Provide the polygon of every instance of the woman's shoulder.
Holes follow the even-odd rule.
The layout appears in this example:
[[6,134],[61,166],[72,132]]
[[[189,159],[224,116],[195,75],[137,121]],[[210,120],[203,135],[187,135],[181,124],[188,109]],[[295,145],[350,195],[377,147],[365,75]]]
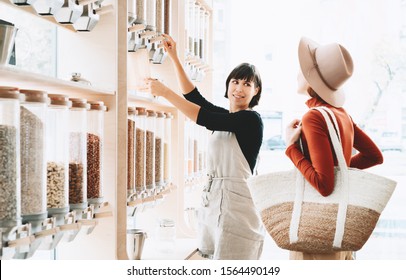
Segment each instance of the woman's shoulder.
[[234,113],[244,118],[255,120],[262,122],[262,119],[261,114],[254,110],[242,110]]
[[245,133],[259,133],[264,130],[264,126],[263,121],[260,114],[258,112],[251,110],[244,110],[233,113],[237,116],[236,120],[238,124],[239,130],[240,130]]

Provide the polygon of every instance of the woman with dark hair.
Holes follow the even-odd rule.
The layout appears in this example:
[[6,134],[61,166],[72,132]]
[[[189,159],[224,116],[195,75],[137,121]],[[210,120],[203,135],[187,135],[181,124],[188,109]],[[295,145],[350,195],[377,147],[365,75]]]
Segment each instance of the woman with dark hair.
[[230,73],[226,81],[226,90],[225,97],[229,99],[230,105],[228,110],[214,105],[205,99],[188,77],[177,55],[176,44],[172,38],[165,34],[164,47],[173,64],[180,88],[184,94],[184,98],[173,91],[155,79],[147,79],[153,96],[163,96],[190,119],[198,124],[212,131],[209,143],[209,149],[207,165],[208,181],[203,191],[202,206],[198,213],[199,225],[199,252],[202,257],[213,259],[259,259],[261,255],[263,246],[264,232],[261,220],[254,206],[246,181],[254,172],[263,136],[263,123],[260,115],[251,108],[257,105],[261,95],[262,85],[260,76],[256,67],[247,63],[240,64]]

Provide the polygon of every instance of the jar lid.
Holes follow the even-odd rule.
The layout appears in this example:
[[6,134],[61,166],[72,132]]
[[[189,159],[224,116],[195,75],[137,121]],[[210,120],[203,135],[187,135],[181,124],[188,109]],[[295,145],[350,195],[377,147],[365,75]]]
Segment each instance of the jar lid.
[[174,220],[170,219],[167,219],[163,218],[165,219],[160,219],[159,223],[160,227],[174,227],[175,225],[175,224]]
[[137,111],[135,107],[128,107],[128,114],[131,115],[136,115],[137,113]]
[[158,111],[156,113],[156,117],[159,118],[165,118],[165,116],[164,112]]
[[145,107],[135,107],[138,113],[138,115],[147,115],[147,112]]
[[90,104],[87,103],[87,99],[81,98],[69,98],[69,99],[72,103],[72,107],[70,108],[77,108],[90,109]]
[[17,99],[19,99],[21,95],[20,94],[19,89],[15,87],[12,87],[0,86],[0,98]]
[[145,235],[146,233],[144,230],[140,229],[127,229],[127,234],[140,234]]
[[69,108],[72,106],[72,102],[70,101],[68,96],[67,95],[57,94],[48,94],[48,96],[50,99],[50,105],[65,106],[66,106]]
[[105,106],[103,101],[88,101],[88,104],[90,104],[90,110],[96,110],[107,111],[107,107]]
[[157,115],[154,110],[147,110],[147,116],[150,117],[156,117]]
[[26,89],[22,89],[19,91],[25,95],[25,102],[32,102],[45,103],[49,103],[49,99],[47,95],[47,92],[39,90],[32,90]]

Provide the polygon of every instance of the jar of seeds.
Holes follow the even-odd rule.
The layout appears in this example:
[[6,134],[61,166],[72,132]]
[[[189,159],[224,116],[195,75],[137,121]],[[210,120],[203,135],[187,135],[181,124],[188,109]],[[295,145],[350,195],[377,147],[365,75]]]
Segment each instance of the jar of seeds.
[[165,122],[165,116],[164,112],[157,111],[156,114],[155,140],[155,185],[156,189],[158,192],[162,190],[164,186],[163,172],[164,156],[164,150]]
[[128,122],[127,137],[128,137],[127,144],[127,197],[131,196],[135,191],[135,171],[136,149],[136,145],[135,141],[136,137],[135,127],[136,121],[136,114],[137,110],[133,107],[128,107],[128,113],[127,118],[128,116],[127,124]]
[[69,200],[70,210],[77,212],[77,216],[81,217],[82,211],[86,209],[88,205],[87,196],[87,112],[91,105],[87,103],[87,99],[79,98],[70,98],[72,105],[69,112]]
[[47,205],[48,217],[56,217],[56,223],[58,226],[64,224],[64,217],[69,211],[69,131],[69,109],[72,103],[66,95],[54,94],[48,94],[50,101],[48,108],[47,123],[47,140],[46,145],[47,149],[46,153],[47,167]]
[[145,171],[146,165],[146,119],[147,115],[146,108],[142,107],[136,107],[136,112],[135,131],[136,135],[135,142],[135,186],[137,195],[141,196],[145,193],[146,189],[146,173]]
[[104,136],[104,116],[107,109],[103,101],[89,101],[90,107],[87,118],[87,198],[89,203],[97,205],[101,204],[103,201],[103,158]]
[[47,107],[49,102],[49,99],[46,92],[37,90],[22,89],[19,91],[25,95],[25,99],[20,108],[20,143],[21,165],[21,207],[23,223],[31,223],[33,233],[40,231],[42,222],[47,218],[47,202],[46,198],[47,194],[47,173],[45,152],[46,136]]
[[164,166],[163,177],[165,186],[168,186],[172,181],[171,161],[172,161],[172,125],[173,116],[171,112],[166,112],[165,115],[165,125],[164,132],[165,130],[164,141],[163,153],[164,155]]
[[7,232],[10,228],[21,225],[21,201],[20,168],[20,93],[18,88],[0,86],[0,191],[0,232]]
[[153,195],[155,191],[155,141],[156,117],[157,115],[155,111],[151,110],[147,110],[146,126],[146,163],[145,168],[146,184],[146,188],[149,195]]

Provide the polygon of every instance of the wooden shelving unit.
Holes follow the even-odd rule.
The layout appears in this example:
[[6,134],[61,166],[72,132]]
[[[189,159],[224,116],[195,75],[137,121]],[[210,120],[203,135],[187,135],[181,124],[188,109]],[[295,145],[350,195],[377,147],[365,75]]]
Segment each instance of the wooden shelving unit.
[[[131,79],[128,75],[129,55],[127,50],[128,40],[128,27],[127,0],[107,0],[114,5],[114,12],[102,18],[93,31],[87,33],[74,31],[72,25],[61,25],[51,17],[37,16],[58,27],[57,45],[58,51],[57,76],[66,77],[71,73],[79,71],[88,76],[94,85],[109,85],[105,87],[90,86],[62,79],[29,72],[12,66],[0,66],[0,85],[44,90],[54,93],[66,94],[72,97],[80,96],[92,100],[103,100],[108,107],[105,118],[104,185],[104,196],[112,211],[112,217],[93,217],[101,220],[92,233],[79,240],[58,247],[58,259],[128,259],[126,242],[127,220],[127,207],[132,207],[149,201],[135,201],[128,206],[127,191],[127,106],[142,106],[150,109],[171,112],[174,117],[172,127],[173,159],[172,166],[174,186],[153,198],[166,205],[161,211],[170,211],[176,214],[178,231],[187,233],[188,230],[184,224],[184,158],[184,128],[185,118],[178,110],[163,100],[136,96],[129,86]],[[179,56],[183,62],[185,58],[183,53],[185,37],[184,31],[185,19],[185,0],[174,0],[170,2],[172,7],[171,24],[171,34],[178,42]],[[160,75],[170,87],[179,92],[169,58],[160,65],[151,65],[151,73]],[[1,4],[6,4],[21,12],[21,16],[31,16],[37,14],[32,8],[17,6],[6,0],[0,0]],[[199,88],[211,89],[211,76],[210,73],[199,86]],[[206,1],[199,0],[207,8],[211,7]],[[148,211],[142,215],[150,215]]]

